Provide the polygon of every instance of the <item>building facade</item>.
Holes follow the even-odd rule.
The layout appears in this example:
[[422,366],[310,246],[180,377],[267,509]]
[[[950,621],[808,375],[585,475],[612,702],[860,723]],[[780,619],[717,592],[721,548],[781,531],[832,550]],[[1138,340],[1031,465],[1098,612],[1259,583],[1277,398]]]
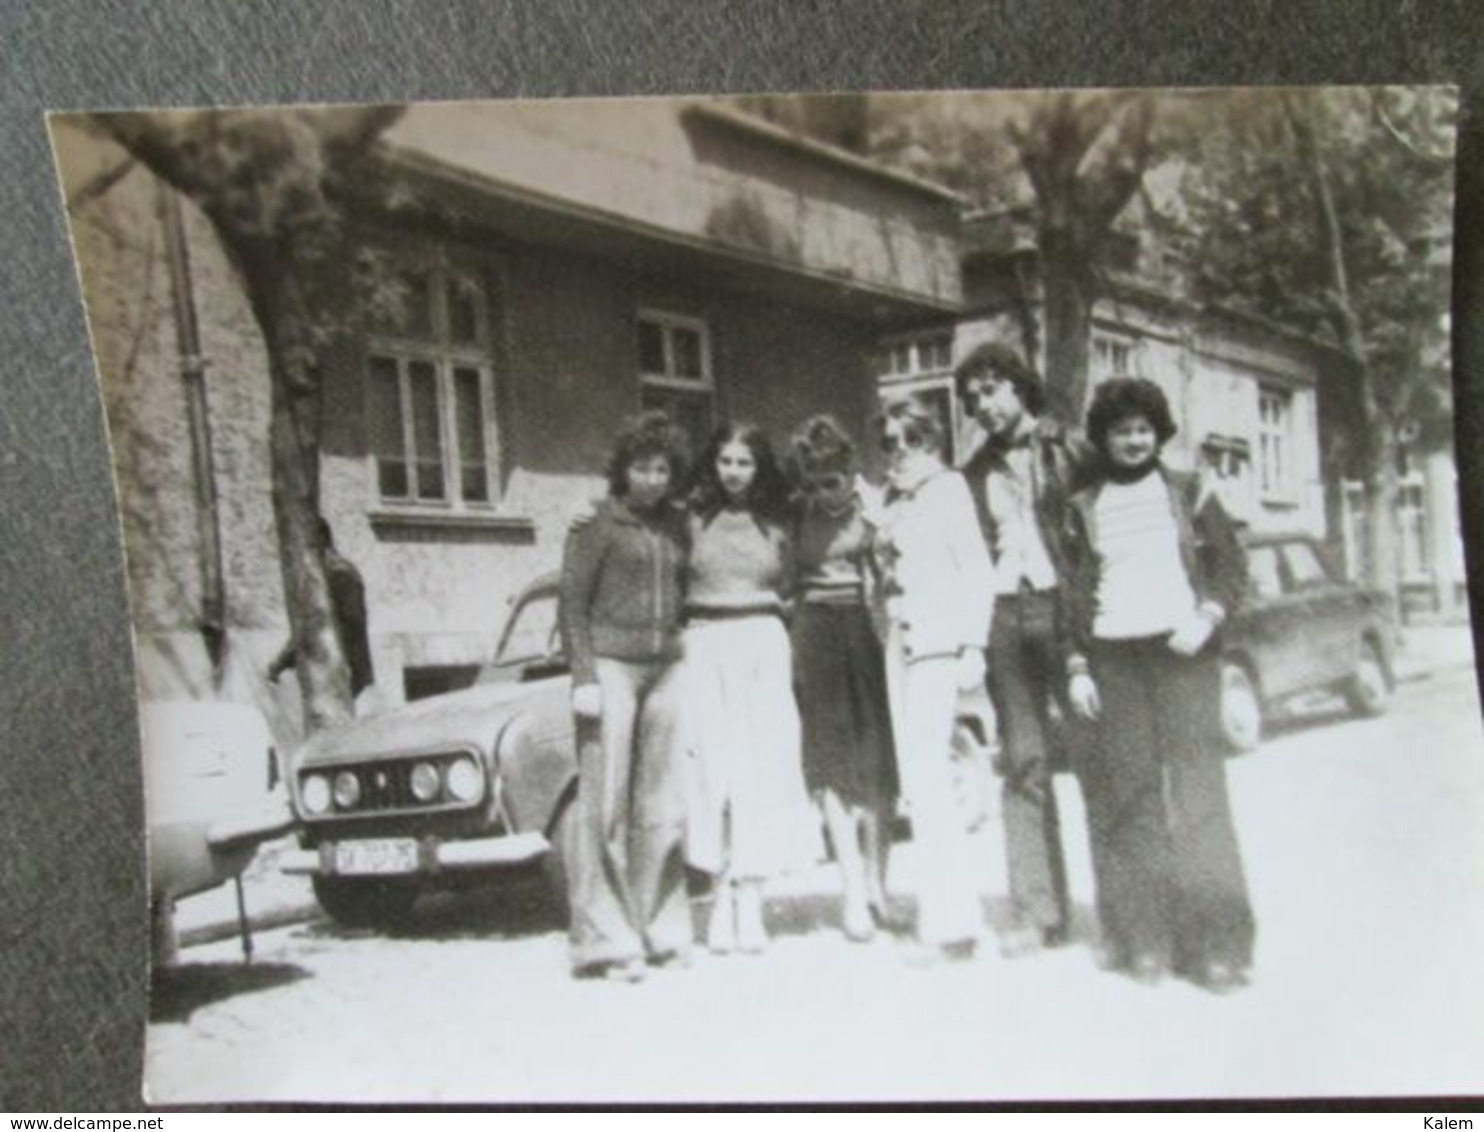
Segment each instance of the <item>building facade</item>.
[[[325,349],[320,500],[340,549],[365,576],[378,697],[393,702],[460,685],[489,657],[510,599],[528,582],[557,566],[569,515],[605,490],[603,466],[620,420],[645,406],[668,408],[698,442],[722,419],[754,419],[780,443],[805,415],[828,410],[859,432],[875,410],[871,354],[882,334],[949,314],[962,305],[957,247],[958,200],[946,191],[704,101],[645,100],[410,107],[383,139],[396,184],[358,215],[362,251],[392,283],[395,301],[378,305],[362,331]],[[168,191],[114,147],[64,119],[53,123],[116,464],[142,696],[153,699],[215,695],[259,703],[285,741],[296,737],[300,712],[292,679],[271,686],[261,675],[288,633],[270,495],[267,356],[241,288],[206,219],[187,204],[181,212],[200,353],[228,632],[224,663],[213,667],[199,630],[206,576],[201,505],[193,486],[192,398],[166,252]]]

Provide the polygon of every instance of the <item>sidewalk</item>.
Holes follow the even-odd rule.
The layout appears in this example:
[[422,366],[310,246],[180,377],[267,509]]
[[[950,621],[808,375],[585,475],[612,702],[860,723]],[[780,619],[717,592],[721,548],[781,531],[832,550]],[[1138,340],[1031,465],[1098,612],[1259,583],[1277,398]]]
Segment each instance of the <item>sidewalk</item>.
[[[278,870],[279,855],[294,845],[291,837],[263,845],[242,876],[247,914],[255,930],[308,920],[320,913],[308,878],[287,875]],[[1421,625],[1404,627],[1396,658],[1397,682],[1408,683],[1429,679],[1437,671],[1471,667],[1474,663],[1473,639],[1468,624],[1452,625]],[[238,916],[234,884],[229,884],[179,901],[176,911],[176,926],[181,948],[237,936]]]
[[1432,673],[1443,670],[1472,667],[1475,663],[1472,632],[1468,624],[1447,624],[1443,625],[1413,625],[1404,627],[1401,632],[1401,640],[1396,656],[1396,674],[1399,684],[1428,678]]

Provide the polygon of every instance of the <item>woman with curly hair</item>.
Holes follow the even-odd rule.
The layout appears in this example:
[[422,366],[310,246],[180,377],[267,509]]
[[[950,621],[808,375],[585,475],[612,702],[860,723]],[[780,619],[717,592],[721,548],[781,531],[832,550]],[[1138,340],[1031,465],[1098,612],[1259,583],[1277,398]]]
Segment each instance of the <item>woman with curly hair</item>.
[[855,445],[834,418],[820,414],[805,421],[793,437],[793,462],[802,498],[796,525],[797,608],[793,627],[795,684],[803,727],[803,764],[807,786],[821,808],[842,880],[844,933],[852,941],[865,942],[888,914],[884,879],[889,843],[887,827],[897,797],[897,777],[882,647],[872,622],[869,600],[879,587],[873,557],[876,529],[860,493]]
[[646,961],[665,966],[686,961],[691,933],[683,853],[685,808],[679,670],[686,543],[685,514],[677,499],[686,472],[683,439],[663,412],[648,412],[632,421],[618,434],[609,467],[610,494],[585,521],[572,525],[565,544],[560,589],[560,627],[572,671],[572,706],[577,721],[579,770],[578,821],[570,880],[572,965],[575,974],[638,981],[646,974]]
[[699,465],[690,503],[690,555],[686,575],[686,706],[694,742],[687,842],[690,863],[715,877],[715,898],[707,935],[712,951],[761,952],[768,942],[763,916],[763,888],[770,877],[817,857],[817,828],[809,809],[800,766],[800,724],[792,688],[790,647],[782,616],[792,574],[786,485],[771,447],[761,430],[750,424],[726,424],[716,431]]
[[1087,420],[1088,439],[1099,455],[1095,479],[1069,500],[1064,546],[1069,575],[1065,603],[1070,701],[1079,714],[1100,724],[1101,742],[1082,770],[1089,817],[1104,965],[1151,984],[1173,970],[1214,992],[1225,993],[1245,983],[1251,962],[1255,927],[1233,823],[1219,733],[1220,687],[1219,629],[1244,596],[1247,564],[1234,530],[1215,495],[1203,494],[1196,478],[1165,469],[1159,454],[1177,428],[1160,387],[1141,378],[1118,378],[1098,386]]

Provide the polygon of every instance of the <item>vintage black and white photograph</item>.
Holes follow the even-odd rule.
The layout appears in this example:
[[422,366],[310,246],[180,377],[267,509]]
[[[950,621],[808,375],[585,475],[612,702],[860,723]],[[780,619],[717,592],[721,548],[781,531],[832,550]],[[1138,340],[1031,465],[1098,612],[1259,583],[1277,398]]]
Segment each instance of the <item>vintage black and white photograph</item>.
[[1430,86],[756,95],[65,112],[49,119],[112,449],[133,626],[145,797],[152,966],[144,1088],[151,1103],[973,1101],[1478,1094],[1484,1045],[1484,760],[1455,466],[1450,321],[1456,90]]

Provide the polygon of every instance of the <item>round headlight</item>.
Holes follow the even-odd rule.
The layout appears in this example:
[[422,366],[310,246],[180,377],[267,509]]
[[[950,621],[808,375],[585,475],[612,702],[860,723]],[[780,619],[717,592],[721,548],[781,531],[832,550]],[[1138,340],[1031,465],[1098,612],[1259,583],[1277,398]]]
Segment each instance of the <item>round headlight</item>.
[[324,814],[329,808],[331,799],[330,784],[324,775],[313,774],[305,777],[301,782],[301,802],[307,814],[314,815]]
[[410,776],[410,788],[415,799],[420,802],[427,803],[437,799],[442,786],[440,773],[436,765],[430,762],[419,762],[413,766]]
[[353,771],[346,770],[340,772],[335,776],[333,790],[335,805],[341,809],[351,809],[359,802],[361,795],[361,786],[358,778]]
[[473,802],[481,798],[484,788],[484,777],[477,760],[466,756],[457,759],[450,764],[447,773],[447,787],[450,794],[456,799],[462,802]]

